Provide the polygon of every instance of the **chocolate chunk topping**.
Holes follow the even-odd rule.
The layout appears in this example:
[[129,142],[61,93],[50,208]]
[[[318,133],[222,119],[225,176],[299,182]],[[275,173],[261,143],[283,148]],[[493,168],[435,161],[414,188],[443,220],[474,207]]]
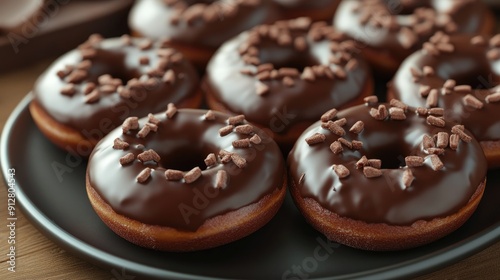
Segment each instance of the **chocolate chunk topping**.
[[429,156],[430,158],[432,167],[434,171],[438,171],[444,168],[444,165],[440,159],[438,155],[433,154]]
[[376,178],[382,176],[382,171],[379,169],[374,168],[369,166],[367,166],[363,168],[363,172],[365,176],[365,177],[370,178]]
[[195,181],[200,177],[201,177],[202,173],[201,169],[198,167],[196,167],[184,174],[184,177],[185,183],[189,184]]
[[434,126],[439,127],[444,127],[445,125],[445,120],[443,118],[431,116],[428,116],[427,119],[427,123]]
[[333,168],[335,172],[338,176],[340,179],[345,178],[349,176],[350,175],[350,171],[343,165],[339,164],[341,165],[333,165]]
[[121,165],[125,165],[130,163],[134,161],[135,157],[133,153],[129,153],[125,155],[126,156],[121,157],[119,161]]
[[232,143],[233,147],[238,148],[246,148],[250,147],[250,140],[247,138],[243,139],[241,139],[233,141]]
[[238,126],[235,128],[235,132],[242,134],[248,135],[252,133],[253,131],[253,127],[251,125],[245,124],[247,125],[242,125]]
[[173,103],[169,103],[167,109],[165,113],[166,115],[169,119],[173,118],[174,114],[175,115],[177,111],[177,109]]
[[130,130],[134,130],[139,128],[139,124],[138,119],[137,117],[129,117],[123,122],[122,127],[122,129],[124,134],[129,132]]
[[338,112],[337,109],[333,108],[328,111],[321,116],[321,121],[326,122],[333,120],[336,116]]
[[116,138],[114,141],[114,143],[113,148],[115,149],[124,150],[128,148],[129,147],[129,143],[126,142],[119,138]]
[[205,120],[211,121],[215,120],[216,117],[212,110],[208,110],[204,117]]
[[462,99],[464,104],[464,105],[472,107],[476,109],[482,109],[484,105],[483,103],[474,96],[470,94],[468,94]]
[[250,138],[250,142],[253,144],[256,144],[257,145],[261,143],[262,141],[262,140],[259,135],[255,134]]
[[245,119],[245,116],[243,115],[236,115],[238,116],[229,117],[228,120],[228,124],[231,125],[237,125],[243,123]]
[[402,180],[405,187],[410,187],[415,178],[413,175],[413,174],[410,169],[406,169],[403,173]]
[[322,128],[327,129],[333,133],[339,136],[341,136],[345,135],[346,132],[345,131],[341,126],[336,123],[332,121],[328,121],[327,123],[323,123],[321,124]]
[[206,158],[204,161],[207,167],[212,167],[212,166],[216,165],[217,161],[217,159],[214,153],[210,153]]
[[326,136],[324,134],[318,133],[316,133],[311,136],[305,139],[306,142],[310,145],[315,145],[321,143],[322,143],[326,140]]
[[148,180],[150,176],[152,171],[151,168],[144,168],[139,174],[136,179],[139,183],[143,183],[147,181]]
[[217,189],[223,189],[227,187],[228,177],[227,172],[224,170],[219,170],[216,175],[216,179],[215,186]]
[[423,158],[419,156],[408,156],[406,157],[405,158],[405,162],[408,167],[419,167],[424,165],[424,158]]
[[183,179],[184,177],[184,173],[181,171],[169,169],[168,168],[165,172],[165,178],[169,181],[179,181]]
[[334,141],[330,146],[330,150],[335,154],[340,154],[343,150],[341,143],[338,141]]
[[246,165],[246,160],[244,158],[237,154],[234,153],[230,155],[230,157],[234,164],[240,168],[244,168]]
[[349,131],[354,133],[358,134],[362,132],[364,128],[364,123],[361,121],[357,121],[350,129]]
[[160,162],[161,158],[160,157],[154,150],[150,149],[146,151],[139,154],[137,157],[141,162],[153,161],[157,163]]
[[221,137],[225,136],[229,134],[233,131],[234,127],[233,125],[228,125],[219,129],[219,134]]

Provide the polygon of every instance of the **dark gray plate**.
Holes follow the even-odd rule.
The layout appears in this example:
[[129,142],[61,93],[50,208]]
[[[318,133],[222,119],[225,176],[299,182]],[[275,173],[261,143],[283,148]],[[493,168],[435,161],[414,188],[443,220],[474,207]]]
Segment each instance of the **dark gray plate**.
[[[44,138],[34,124],[27,109],[31,97],[27,96],[18,106],[6,124],[0,146],[2,170],[5,177],[9,168],[16,168],[17,195],[18,203],[22,205],[25,214],[38,229],[62,247],[81,257],[117,273],[136,276],[195,279],[220,278],[237,278],[252,279],[275,278],[292,279],[313,278],[343,279],[358,278],[383,279],[415,276],[435,270],[464,258],[500,240],[500,212],[497,204],[500,193],[500,174],[489,173],[487,189],[478,210],[466,224],[454,233],[434,243],[415,249],[398,252],[377,253],[358,250],[334,244],[326,249],[326,238],[306,224],[289,197],[275,218],[262,229],[248,237],[228,245],[205,251],[193,253],[166,253],[140,248],[120,238],[105,226],[91,208],[86,195],[84,181],[86,162],[78,160],[57,148]],[[58,179],[54,168],[65,171]]]

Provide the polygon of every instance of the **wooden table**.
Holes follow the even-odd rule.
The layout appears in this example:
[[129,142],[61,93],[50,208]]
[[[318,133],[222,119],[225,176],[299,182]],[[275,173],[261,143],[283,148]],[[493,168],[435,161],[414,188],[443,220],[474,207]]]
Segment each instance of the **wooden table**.
[[[30,224],[23,214],[17,211],[17,226],[16,230],[17,250],[17,257],[16,261],[17,271],[13,273],[7,271],[7,262],[8,245],[6,239],[8,235],[7,226],[0,226],[0,258],[1,262],[0,269],[0,279],[109,279],[116,278],[111,271],[105,270],[87,262],[71,254],[66,252],[44,236],[34,227]],[[421,279],[500,279],[500,242],[489,248],[462,261],[436,272],[417,278]],[[46,61],[24,69],[0,75],[0,130],[4,127],[6,120],[16,105],[30,90],[37,77],[47,66],[50,62]],[[7,189],[5,183],[2,179],[0,185],[0,199],[1,203],[0,221],[7,221]]]

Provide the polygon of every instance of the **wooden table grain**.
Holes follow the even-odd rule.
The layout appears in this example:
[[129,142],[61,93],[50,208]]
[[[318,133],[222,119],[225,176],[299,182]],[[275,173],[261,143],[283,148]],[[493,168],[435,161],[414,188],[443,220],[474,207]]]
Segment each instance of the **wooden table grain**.
[[[16,272],[9,272],[7,261],[8,246],[7,242],[8,228],[4,225],[0,226],[0,279],[6,279],[118,279],[116,275],[111,271],[101,268],[81,259],[74,255],[65,251],[39,232],[25,217],[21,212],[17,210],[16,239]],[[466,259],[435,272],[417,278],[418,280],[431,279],[500,279],[500,242]],[[45,61],[24,69],[0,75],[0,130],[4,127],[6,120],[16,105],[30,90],[37,77],[48,65],[50,61]],[[0,181],[0,220],[6,225],[7,217],[7,188],[4,180]]]

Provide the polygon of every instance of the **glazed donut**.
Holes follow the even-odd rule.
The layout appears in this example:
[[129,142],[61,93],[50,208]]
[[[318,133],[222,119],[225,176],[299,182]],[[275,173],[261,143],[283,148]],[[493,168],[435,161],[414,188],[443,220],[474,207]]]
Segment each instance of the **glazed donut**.
[[[466,125],[480,143],[485,153],[490,168],[500,167],[500,74],[498,67],[500,60],[500,34],[490,38],[479,36],[461,35],[449,36],[439,31],[425,44],[423,49],[413,54],[405,60],[389,86],[389,97],[397,98],[410,105],[430,108],[435,107],[443,107],[449,120]],[[446,45],[449,51],[437,51],[437,45]]]
[[199,78],[194,67],[185,60],[179,52],[165,47],[159,42],[154,43],[148,39],[132,39],[126,35],[121,38],[116,38],[103,40],[99,35],[92,35],[88,41],[83,44],[76,50],[71,51],[54,62],[40,77],[34,86],[33,92],[34,98],[30,105],[30,112],[39,129],[56,145],[74,154],[88,157],[94,145],[111,130],[122,123],[125,118],[131,115],[145,115],[149,112],[165,110],[169,102],[176,102],[183,107],[197,107],[201,102],[201,94],[198,88]]
[[344,107],[362,103],[363,98],[373,93],[373,81],[367,64],[358,54],[354,42],[347,39],[324,22],[313,23],[307,18],[300,18],[292,20],[276,22],[272,25],[261,25],[241,34],[221,47],[210,61],[202,85],[209,108],[234,114],[244,114],[249,121],[267,130],[279,144],[284,152],[290,149],[299,135],[320,116],[321,112],[333,107]]
[[139,119],[132,117],[126,119],[122,127],[114,130],[98,144],[90,157],[86,177],[86,186],[90,202],[101,219],[116,233],[130,242],[152,249],[171,251],[193,251],[215,247],[232,242],[248,235],[265,225],[275,214],[284,200],[287,182],[285,163],[275,142],[263,132],[245,121],[242,115],[230,117],[225,114],[210,111],[187,109],[178,110],[170,104],[166,112]]
[[291,19],[301,17],[308,17],[315,21],[331,21],[336,10],[341,0],[273,0],[278,6],[279,11],[282,13],[282,18]]
[[489,35],[494,31],[495,25],[494,17],[485,4],[478,0],[419,0],[397,1],[371,0],[350,0],[341,2],[334,18],[334,26],[364,45],[363,52],[368,61],[383,75],[392,75],[404,59],[422,46],[424,42],[438,30],[453,32]]
[[32,22],[39,22],[34,20],[40,13],[44,7],[45,0],[4,0],[0,2],[0,34],[7,34],[11,32],[16,33],[22,33],[25,28],[32,28]]
[[275,12],[272,8],[269,0],[237,0],[199,1],[177,0],[138,0],[132,9],[129,18],[129,25],[133,35],[159,39],[166,38],[171,46],[179,50],[200,69],[204,69],[207,62],[215,51],[220,45],[238,34],[259,24],[270,22],[278,18]]
[[486,181],[487,163],[479,144],[464,127],[443,120],[443,108],[412,108],[395,99],[388,104],[378,104],[376,98],[367,98],[367,105],[360,105],[338,112],[333,109],[324,114],[319,122],[312,125],[301,135],[288,158],[291,194],[298,208],[311,225],[332,240],[359,249],[381,251],[406,249],[429,243],[446,235],[460,227],[475,210],[481,199]]

